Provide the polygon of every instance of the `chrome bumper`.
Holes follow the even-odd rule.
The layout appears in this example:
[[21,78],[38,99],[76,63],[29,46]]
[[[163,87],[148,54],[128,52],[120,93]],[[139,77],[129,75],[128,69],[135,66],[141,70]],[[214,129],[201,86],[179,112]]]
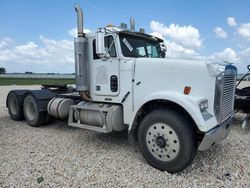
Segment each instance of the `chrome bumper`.
[[219,143],[227,137],[229,133],[230,129],[229,130],[231,119],[230,117],[229,119],[225,121],[220,125],[219,125],[212,129],[208,132],[207,132],[203,138],[203,139],[198,148],[198,150],[202,151],[207,150],[212,146]]

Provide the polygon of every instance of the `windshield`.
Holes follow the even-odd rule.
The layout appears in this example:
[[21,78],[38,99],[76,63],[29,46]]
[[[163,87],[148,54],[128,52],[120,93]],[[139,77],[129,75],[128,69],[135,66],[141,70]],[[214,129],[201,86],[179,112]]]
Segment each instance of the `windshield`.
[[162,57],[160,45],[159,43],[153,40],[148,39],[143,37],[135,36],[121,33],[119,36],[120,41],[121,45],[122,52],[125,57],[143,57],[160,58]]

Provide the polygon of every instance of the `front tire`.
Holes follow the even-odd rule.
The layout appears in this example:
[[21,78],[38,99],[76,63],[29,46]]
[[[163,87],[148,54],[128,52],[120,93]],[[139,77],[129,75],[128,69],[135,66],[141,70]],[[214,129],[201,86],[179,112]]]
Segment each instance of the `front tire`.
[[49,116],[47,112],[48,111],[44,111],[40,112],[39,110],[37,101],[33,95],[27,95],[24,100],[23,109],[25,119],[27,123],[31,126],[36,127],[40,126],[49,122]]
[[176,112],[171,110],[165,109],[160,110],[155,110],[146,115],[146,116],[141,122],[138,129],[138,140],[139,146],[143,155],[148,163],[154,167],[158,169],[163,171],[167,171],[171,173],[175,173],[183,170],[192,163],[197,151],[197,139],[195,131],[193,127],[189,122]]

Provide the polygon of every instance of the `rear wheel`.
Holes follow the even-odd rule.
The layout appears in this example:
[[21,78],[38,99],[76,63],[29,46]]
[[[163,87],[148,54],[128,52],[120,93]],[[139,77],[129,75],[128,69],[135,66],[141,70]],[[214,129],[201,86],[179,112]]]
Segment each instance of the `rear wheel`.
[[16,93],[12,92],[10,92],[8,96],[7,101],[8,110],[10,117],[14,120],[19,121],[24,119],[23,109],[22,106],[21,101]]
[[171,110],[156,110],[149,113],[142,121],[139,126],[138,133],[138,142],[142,153],[145,158],[149,164],[156,168],[160,170],[167,171],[171,173],[175,173],[181,171],[191,164],[196,154],[197,148],[197,138],[194,130],[190,123],[179,114]]
[[47,112],[40,112],[38,106],[37,100],[31,95],[27,95],[25,98],[23,106],[23,110],[26,122],[31,126],[36,127],[40,126],[49,122],[49,116]]

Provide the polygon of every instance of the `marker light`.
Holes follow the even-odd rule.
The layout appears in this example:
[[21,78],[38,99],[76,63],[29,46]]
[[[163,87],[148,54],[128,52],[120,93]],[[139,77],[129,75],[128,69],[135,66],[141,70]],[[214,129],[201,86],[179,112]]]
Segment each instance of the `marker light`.
[[191,91],[191,87],[189,86],[185,86],[184,90],[184,94],[188,95]]

